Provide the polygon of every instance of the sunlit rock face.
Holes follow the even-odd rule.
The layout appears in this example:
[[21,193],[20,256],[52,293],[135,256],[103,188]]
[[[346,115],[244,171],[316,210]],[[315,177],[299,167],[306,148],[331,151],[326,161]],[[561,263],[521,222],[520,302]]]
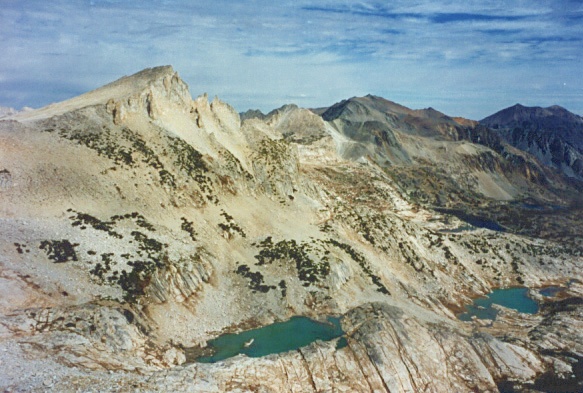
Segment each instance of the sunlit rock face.
[[[495,391],[507,385],[525,389],[552,385],[556,376],[577,380],[581,338],[582,215],[579,184],[550,169],[530,154],[511,145],[498,131],[465,119],[452,118],[433,109],[413,110],[375,96],[356,97],[316,111],[287,105],[269,113],[247,112],[241,116],[225,102],[202,95],[193,100],[188,87],[170,66],[145,70],[73,99],[33,111],[12,114],[0,120],[0,358],[4,368],[0,383],[3,390],[52,391],[142,390],[147,391]],[[214,364],[191,363],[194,354],[204,354],[208,339],[289,319],[297,314],[324,321],[327,316],[341,317],[343,345],[333,340],[259,358],[234,357]],[[542,287],[550,284],[561,288],[554,297],[535,296],[541,310],[531,316],[500,307],[496,320],[461,321],[455,316],[476,297],[499,287]]]

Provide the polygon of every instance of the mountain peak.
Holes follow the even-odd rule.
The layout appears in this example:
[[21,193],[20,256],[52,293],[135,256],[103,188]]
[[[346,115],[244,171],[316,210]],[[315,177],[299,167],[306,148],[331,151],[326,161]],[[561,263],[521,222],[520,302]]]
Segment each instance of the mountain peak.
[[480,121],[483,124],[492,127],[503,125],[506,125],[512,122],[533,121],[537,119],[544,119],[548,123],[551,119],[562,118],[568,119],[578,124],[581,120],[581,117],[558,105],[549,106],[545,108],[537,106],[531,107],[521,105],[518,103],[510,107],[501,110],[492,115],[485,118]]
[[189,100],[188,86],[179,77],[177,72],[175,72],[172,66],[167,65],[144,69],[129,76],[124,76],[115,81],[76,97],[57,103],[51,104],[40,109],[21,114],[17,114],[14,118],[20,121],[33,121],[58,115],[86,107],[113,102],[128,101],[132,97],[136,98],[144,94],[154,95],[153,91],[163,95],[171,95],[171,89],[181,96],[187,95]]
[[284,113],[292,111],[299,109],[299,107],[295,104],[284,104],[284,105],[269,112],[266,116],[268,118],[280,113]]
[[99,92],[107,91],[117,95],[121,94],[122,95],[143,90],[149,85],[167,77],[171,77],[177,74],[171,65],[167,65],[165,66],[160,66],[144,69],[134,74],[128,76],[124,76],[112,82],[90,92],[86,93],[87,95]]
[[343,115],[360,116],[369,116],[374,112],[384,115],[390,113],[401,115],[405,115],[412,114],[414,111],[406,107],[381,97],[370,94],[362,97],[354,97],[338,102],[330,107],[321,114],[325,121],[330,121],[336,119]]
[[568,176],[583,179],[583,118],[558,105],[550,106],[546,108],[538,107],[527,107],[517,104],[487,117],[479,122],[483,125],[498,130],[505,140],[517,148],[527,151],[537,157],[543,163],[564,172]]

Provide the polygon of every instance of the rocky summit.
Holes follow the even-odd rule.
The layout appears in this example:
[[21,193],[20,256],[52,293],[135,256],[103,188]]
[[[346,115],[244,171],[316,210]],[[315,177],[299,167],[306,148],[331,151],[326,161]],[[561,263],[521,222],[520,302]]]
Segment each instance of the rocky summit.
[[[560,161],[537,144],[542,127],[529,125],[541,116],[498,116],[493,124],[448,116],[432,108],[415,111],[377,96],[355,97],[316,111],[288,104],[267,114],[252,110],[241,115],[225,102],[202,95],[193,100],[188,87],[171,66],[150,68],[80,96],[33,111],[10,113],[0,120],[0,389],[9,392],[130,392],[428,392],[583,391],[583,207],[576,161]],[[338,318],[343,334],[286,351],[258,357],[239,355],[212,363],[196,360],[214,351],[208,340],[288,320],[297,315],[326,323],[327,317]],[[495,304],[496,317],[463,321],[456,316],[476,298],[509,287],[523,287],[539,308],[532,314]],[[577,155],[569,116],[561,114],[565,131],[543,146],[560,144],[568,157]],[[546,108],[544,115],[562,110]]]

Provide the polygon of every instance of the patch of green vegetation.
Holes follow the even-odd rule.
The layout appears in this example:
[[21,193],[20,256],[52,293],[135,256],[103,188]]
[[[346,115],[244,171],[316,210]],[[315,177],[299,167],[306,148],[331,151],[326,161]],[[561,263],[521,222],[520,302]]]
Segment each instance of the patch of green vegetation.
[[393,225],[384,214],[371,211],[367,211],[366,215],[356,214],[356,212],[352,218],[358,231],[367,242],[385,252],[388,252],[388,241],[387,237],[391,235]]
[[308,286],[313,283],[321,282],[330,272],[330,264],[327,255],[316,261],[311,258],[309,253],[315,250],[308,242],[303,242],[299,243],[294,240],[283,240],[273,244],[271,235],[259,243],[251,244],[262,249],[255,257],[257,260],[256,266],[260,266],[273,263],[275,261],[293,261],[297,270],[299,279],[304,282],[303,286]]
[[184,217],[181,217],[182,224],[181,225],[181,229],[189,234],[189,235],[193,241],[196,241],[197,232],[195,231],[193,226],[193,222],[189,221]]
[[492,253],[492,247],[486,238],[481,238],[473,237],[458,243],[468,249],[471,254],[488,254]]
[[48,258],[52,260],[55,263],[62,263],[70,261],[78,261],[77,255],[74,248],[80,245],[77,243],[72,244],[69,240],[64,239],[62,240],[43,240],[40,244],[39,249],[44,250],[47,254]]
[[[294,240],[282,240],[278,242],[274,242],[272,237],[270,235],[260,242],[251,244],[261,249],[255,257],[256,261],[256,266],[263,266],[276,262],[285,263],[290,261],[295,262],[295,266],[298,273],[298,278],[302,281],[304,286],[308,286],[311,284],[319,283],[330,274],[330,246],[337,248],[350,256],[362,269],[376,287],[378,291],[384,294],[390,295],[390,293],[383,283],[379,276],[375,275],[372,270],[365,257],[348,244],[332,239],[297,242]],[[285,281],[278,283],[284,297],[287,292],[287,287]]]
[[287,285],[285,280],[281,280],[278,285],[281,291],[281,294],[282,298],[286,297],[287,293]]
[[[345,201],[337,200],[334,204],[332,208],[334,214],[335,220],[340,220],[354,228],[363,239],[376,248],[384,252],[390,252],[390,245],[394,240],[395,223],[386,214],[376,211],[379,203],[384,203],[381,197],[385,194],[376,188],[372,187],[368,187],[367,191],[352,189],[345,191],[351,195],[353,200],[360,208],[354,210],[353,205],[350,201]],[[356,179],[351,175],[346,177],[348,184],[354,183],[359,184],[360,180]],[[334,179],[342,176],[334,173]],[[329,226],[324,231],[329,230]]]
[[157,239],[150,238],[144,234],[138,231],[132,231],[131,235],[135,240],[138,244],[138,248],[143,251],[145,251],[149,258],[157,264],[159,263],[159,259],[161,255],[163,250],[167,247],[167,244],[162,243],[156,240]]
[[127,146],[120,145],[121,141],[113,135],[112,130],[108,128],[92,130],[84,129],[62,129],[58,132],[60,136],[96,151],[98,155],[106,157],[119,165],[133,166],[134,162],[132,156],[131,149]]
[[[578,256],[583,255],[583,244],[581,234],[583,219],[583,206],[579,195],[573,195],[563,194],[571,203],[558,203],[563,206],[550,205],[542,200],[528,198],[510,203],[500,204],[491,204],[480,208],[480,210],[488,210],[499,223],[511,232],[533,238],[541,238],[559,243],[550,247],[569,255]],[[537,205],[536,214],[532,208],[527,208],[523,205]]]
[[163,169],[159,171],[159,175],[162,183],[168,185],[170,188],[175,189],[176,187],[175,178],[171,173],[164,169]]
[[115,215],[110,217],[109,221],[103,221],[87,213],[77,212],[72,209],[67,209],[67,212],[72,212],[76,214],[68,218],[72,221],[72,227],[78,227],[83,230],[89,226],[96,230],[107,232],[111,236],[120,239],[124,237],[114,229],[115,224],[123,220],[133,220],[137,226],[148,230],[154,232],[155,228],[145,217],[137,212],[128,213],[124,215]]
[[[277,192],[277,188],[275,184],[282,181],[291,181],[289,170],[297,165],[297,156],[295,151],[289,143],[283,139],[279,140],[274,140],[267,138],[259,142],[253,158],[253,164],[256,170],[256,175],[258,174],[266,181],[263,185],[266,189]],[[280,197],[287,197],[287,195],[280,195]],[[285,199],[279,202],[286,203]]]
[[365,257],[351,246],[349,244],[343,243],[333,239],[327,239],[326,242],[340,249],[350,256],[361,268],[368,277],[370,278],[377,288],[377,291],[390,296],[390,293],[386,287],[382,283],[381,278],[373,273]]
[[154,151],[139,134],[126,127],[120,130],[113,130],[104,126],[101,128],[94,128],[88,127],[81,129],[67,128],[61,128],[58,134],[62,137],[77,143],[95,151],[100,156],[105,157],[113,161],[117,166],[136,167],[141,162],[156,170],[159,175],[161,184],[174,188],[176,186],[174,177],[171,173],[164,169],[164,166]]
[[203,158],[202,154],[195,149],[190,144],[179,138],[170,138],[170,147],[174,153],[175,161],[175,165],[180,169],[186,172],[191,177],[195,177],[209,171],[209,169]]
[[117,282],[124,291],[124,299],[127,301],[132,303],[136,301],[139,297],[144,295],[144,289],[149,285],[151,278],[157,267],[161,267],[162,266],[148,261],[142,261],[131,261],[127,264],[133,268],[130,271],[122,270]]
[[412,167],[408,166],[394,167],[385,168],[385,172],[392,180],[404,193],[409,201],[428,207],[433,206],[445,206],[452,203],[461,203],[469,206],[476,205],[484,198],[481,195],[474,191],[475,187],[469,180],[465,180],[459,184],[455,181],[445,169],[427,162]]
[[195,180],[203,193],[210,202],[217,204],[218,200],[217,196],[213,194],[213,184],[212,180],[207,174],[210,170],[201,153],[185,141],[179,138],[169,138],[169,145],[175,158],[174,165],[186,174],[190,178]]
[[429,247],[436,247],[440,248],[443,244],[444,240],[444,235],[438,232],[429,232],[428,231],[427,236],[430,242]]
[[443,246],[444,255],[447,260],[452,262],[454,265],[458,265],[459,263],[459,261],[457,257],[453,254],[448,246]]
[[[120,273],[118,270],[112,271],[115,255],[114,253],[104,253],[100,255],[101,261],[94,266],[90,271],[101,283],[118,284],[124,292],[124,300],[134,303],[139,297],[144,295],[144,290],[150,282],[152,274],[164,264],[157,259],[131,260],[126,263],[132,269],[128,271],[124,269]],[[129,259],[130,254],[122,254],[123,259]]]
[[126,133],[126,138],[132,143],[132,147],[143,155],[142,163],[143,162],[152,167],[159,170],[163,169],[164,167],[160,160],[151,148],[147,146],[146,142],[137,134],[127,128],[122,131],[125,135]]
[[282,163],[284,158],[288,157],[289,143],[284,140],[275,140],[266,138],[261,141],[260,142],[257,150],[260,155],[267,158],[272,162],[277,163]]
[[333,231],[333,227],[327,222],[319,226],[320,231],[324,233],[332,233]]
[[80,229],[84,229],[88,226],[91,226],[93,229],[103,231],[108,233],[109,235],[119,239],[124,237],[113,229],[114,221],[102,221],[95,217],[85,213],[76,212],[72,209],[68,209],[67,211],[77,213],[69,218],[72,222],[72,227],[80,227]]
[[259,272],[252,272],[247,265],[239,265],[235,272],[236,273],[248,279],[249,279],[249,287],[253,293],[259,292],[266,293],[273,289],[276,289],[276,286],[271,285],[271,286],[264,284],[264,276]]
[[144,216],[137,212],[133,212],[131,213],[127,213],[123,215],[115,215],[110,218],[111,222],[115,223],[123,220],[127,220],[132,219],[136,225],[140,227],[148,230],[152,232],[156,231],[155,227],[147,220]]
[[[134,302],[144,294],[144,290],[150,282],[152,274],[167,263],[168,259],[166,250],[169,246],[135,229],[130,235],[137,244],[137,257],[125,252],[119,257],[124,259],[131,268],[129,271],[125,270],[120,271],[116,270],[112,271],[116,263],[115,253],[104,253],[100,255],[101,260],[89,271],[100,283],[117,284],[123,289],[125,301]],[[155,226],[146,219],[141,213],[135,212],[111,216],[108,221],[103,221],[87,213],[77,212],[72,209],[66,211],[76,213],[69,217],[72,222],[72,226],[82,229],[90,227],[96,230],[103,231],[116,238],[123,239],[122,235],[115,230],[115,224],[127,220],[134,223],[138,227],[150,232],[156,232]],[[67,258],[77,260],[75,253],[64,254],[69,248],[66,243],[58,244],[53,242],[41,244],[56,258],[60,260]],[[94,250],[88,250],[88,255],[92,256],[97,254]],[[79,245],[75,243],[72,247]]]
[[409,245],[404,242],[399,242],[398,245],[402,255],[406,262],[408,264],[414,268],[418,272],[423,272],[425,265],[421,261],[418,255],[413,251]]
[[27,247],[27,245],[23,243],[14,243],[15,248],[16,246],[16,251],[20,254],[29,253],[30,251]]
[[293,132],[285,134],[284,135],[285,140],[291,142],[296,143],[302,145],[310,145],[319,140],[323,138],[327,134],[323,133],[311,133],[306,135],[300,136]]
[[235,219],[223,210],[221,210],[221,216],[225,218],[226,223],[219,223],[218,226],[225,232],[229,234],[229,238],[235,233],[237,233],[244,238],[246,237],[246,233],[244,231],[234,220]]
[[[90,270],[90,273],[96,276],[102,283],[106,279],[106,275],[111,271],[111,266],[113,259],[114,253],[101,253],[101,259],[102,263],[97,263],[94,268]],[[111,282],[113,280],[108,280]]]
[[134,132],[128,128],[124,128],[121,135],[130,142],[133,149],[132,154],[139,155],[142,157],[141,161],[152,168],[158,171],[160,179],[160,183],[171,188],[176,188],[175,178],[170,172],[165,169],[163,164],[153,150],[148,146],[146,142],[138,133]]
[[233,155],[230,151],[226,149],[222,149],[220,152],[221,157],[223,158],[225,163],[224,166],[228,173],[237,173],[242,175],[248,181],[253,181],[253,176],[243,168],[238,158]]

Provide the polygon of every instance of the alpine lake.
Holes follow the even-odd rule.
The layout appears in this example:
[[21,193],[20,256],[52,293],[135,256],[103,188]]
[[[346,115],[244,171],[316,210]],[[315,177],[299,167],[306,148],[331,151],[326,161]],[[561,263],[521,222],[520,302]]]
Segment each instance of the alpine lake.
[[[250,357],[260,357],[300,349],[318,340],[325,341],[337,340],[335,348],[339,349],[347,346],[347,341],[342,330],[339,317],[327,317],[325,321],[318,321],[302,316],[295,316],[286,321],[273,323],[259,328],[244,331],[237,333],[226,333],[208,341],[203,353],[190,360],[202,363],[215,363],[241,354]],[[457,315],[461,321],[470,321],[474,317],[481,319],[495,319],[498,311],[493,305],[497,304],[504,307],[516,310],[521,313],[534,314],[538,312],[539,306],[535,300],[528,296],[529,288],[521,287],[517,288],[496,289],[486,296],[475,299],[473,303],[466,306],[466,311]],[[542,296],[555,296],[562,288],[558,287],[547,287],[538,291]]]
[[[529,288],[521,287],[516,288],[496,289],[486,296],[475,299],[472,304],[465,306],[466,311],[458,315],[458,318],[463,321],[470,321],[474,317],[481,319],[496,319],[498,310],[492,306],[495,304],[527,314],[536,314],[539,309],[539,305],[535,300],[528,296]],[[539,290],[539,293],[544,296],[550,297],[554,296],[563,289],[559,287],[548,287]]]
[[251,357],[259,357],[298,349],[319,340],[330,341],[341,337],[335,345],[339,349],[347,345],[340,323],[340,318],[328,317],[325,322],[316,321],[306,317],[297,316],[283,322],[278,322],[255,329],[236,333],[224,334],[214,339],[208,341],[207,346],[210,350],[211,355],[204,355],[195,359],[196,362],[205,363],[213,363],[242,354]]

